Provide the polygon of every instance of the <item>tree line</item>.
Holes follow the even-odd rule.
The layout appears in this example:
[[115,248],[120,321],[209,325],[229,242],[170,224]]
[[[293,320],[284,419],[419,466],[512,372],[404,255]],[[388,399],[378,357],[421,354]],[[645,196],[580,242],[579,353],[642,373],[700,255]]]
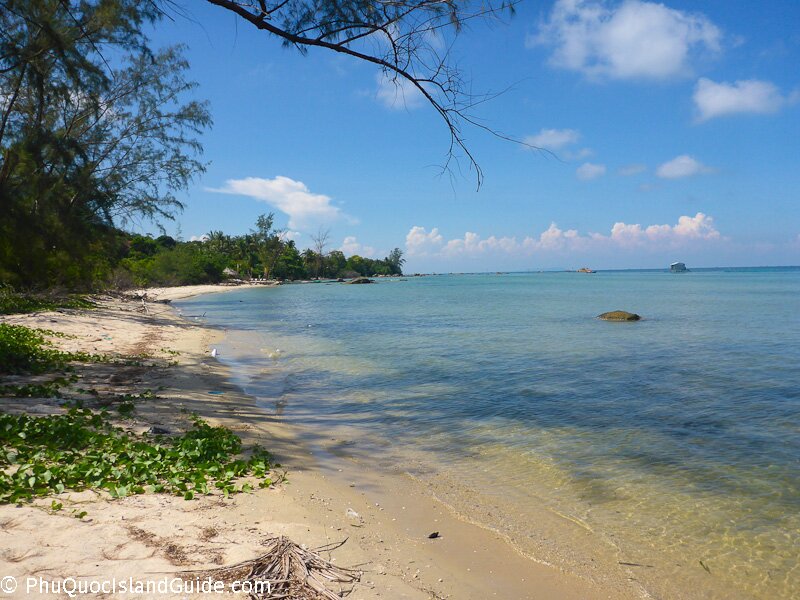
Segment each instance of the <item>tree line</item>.
[[186,78],[189,66],[182,46],[154,49],[143,30],[164,16],[157,3],[137,0],[0,0],[0,281],[23,287],[93,287],[106,279],[127,250],[125,228],[133,221],[171,219],[182,206],[175,193],[186,188],[191,180],[205,169],[198,135],[212,123],[207,103],[190,98],[196,84]]
[[[185,9],[170,0],[0,0],[0,284],[29,288],[53,287],[96,288],[124,275],[143,281],[164,281],[168,272],[181,280],[216,279],[220,265],[253,276],[288,278],[399,273],[403,255],[399,250],[382,260],[324,252],[318,247],[300,252],[293,243],[259,224],[251,234],[229,237],[214,231],[206,243],[181,242],[162,236],[151,243],[128,232],[132,224],[159,224],[183,209],[178,194],[206,169],[199,137],[213,123],[207,103],[194,97],[197,84],[190,80],[184,45],[155,48],[146,33],[166,18],[186,18]],[[475,122],[467,111],[487,98],[465,94],[458,71],[448,60],[447,44],[438,39],[448,30],[455,36],[464,22],[513,10],[514,0],[386,2],[379,0],[237,2],[207,0],[296,49],[319,48],[372,64],[392,81],[406,81],[419,90],[446,123],[451,137],[446,167],[457,148],[467,156],[480,181],[480,170],[464,144],[461,126]]]
[[181,285],[219,282],[225,279],[303,280],[321,278],[348,278],[360,276],[401,275],[404,261],[402,249],[394,248],[385,259],[373,259],[356,255],[347,257],[339,250],[326,251],[327,231],[312,237],[315,247],[300,251],[294,240],[286,239],[283,231],[274,228],[274,214],[260,216],[254,229],[243,235],[228,235],[221,231],[211,231],[199,240],[179,241],[167,235],[155,237],[131,234],[126,241],[124,255],[119,261],[112,275],[114,286],[121,287],[148,285]]

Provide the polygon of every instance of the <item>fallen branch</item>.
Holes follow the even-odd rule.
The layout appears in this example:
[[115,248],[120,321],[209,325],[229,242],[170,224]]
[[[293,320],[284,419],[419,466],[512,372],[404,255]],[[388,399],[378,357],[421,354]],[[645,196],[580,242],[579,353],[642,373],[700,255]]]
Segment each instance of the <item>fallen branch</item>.
[[[200,572],[203,575],[219,581],[229,582],[237,580],[254,584],[260,583],[265,587],[251,586],[250,598],[254,600],[288,598],[295,600],[337,600],[348,595],[352,590],[354,584],[360,581],[362,571],[335,566],[317,553],[330,551],[341,546],[343,542],[322,547],[315,550],[307,550],[283,536],[266,540],[267,552],[257,558],[229,566]],[[197,575],[198,571],[183,571],[180,575]],[[332,584],[338,584],[338,591],[333,591],[328,587]]]

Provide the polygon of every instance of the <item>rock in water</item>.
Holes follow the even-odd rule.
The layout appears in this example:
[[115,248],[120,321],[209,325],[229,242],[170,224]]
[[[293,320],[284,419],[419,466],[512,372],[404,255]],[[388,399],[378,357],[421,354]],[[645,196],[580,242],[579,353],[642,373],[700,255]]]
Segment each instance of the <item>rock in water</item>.
[[641,319],[640,315],[633,313],[625,311],[618,310],[603,313],[597,316],[600,319],[610,321],[637,321]]
[[366,277],[358,277],[347,282],[345,283],[352,284],[367,284],[374,283],[374,281]]

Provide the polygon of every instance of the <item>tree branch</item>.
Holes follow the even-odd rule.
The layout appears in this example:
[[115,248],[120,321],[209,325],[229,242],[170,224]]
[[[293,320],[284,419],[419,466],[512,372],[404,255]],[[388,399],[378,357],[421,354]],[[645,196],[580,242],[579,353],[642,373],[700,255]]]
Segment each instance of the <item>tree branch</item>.
[[[212,4],[233,12],[260,30],[265,31],[304,51],[309,48],[322,48],[375,65],[395,84],[402,80],[414,89],[434,108],[446,125],[451,140],[443,169],[447,170],[456,153],[463,154],[476,173],[478,189],[483,181],[483,172],[467,144],[462,129],[463,124],[474,125],[502,139],[527,146],[524,142],[499,133],[480,123],[467,111],[486,101],[488,96],[477,97],[465,91],[460,72],[448,63],[450,47],[442,54],[435,45],[439,30],[451,27],[457,35],[464,23],[475,18],[493,16],[505,11],[513,12],[518,0],[478,1],[474,10],[468,11],[469,1],[445,0],[373,0],[369,2],[338,2],[329,4],[294,0],[284,0],[270,7],[264,0],[207,0]],[[377,33],[382,34],[377,50],[372,52],[363,45]]]

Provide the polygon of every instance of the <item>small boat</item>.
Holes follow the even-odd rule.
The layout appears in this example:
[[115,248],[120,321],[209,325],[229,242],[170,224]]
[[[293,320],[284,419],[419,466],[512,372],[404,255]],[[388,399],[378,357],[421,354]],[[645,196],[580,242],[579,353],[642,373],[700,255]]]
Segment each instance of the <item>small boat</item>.
[[687,272],[688,270],[686,267],[685,263],[681,262],[675,262],[670,264],[670,272],[674,273],[678,273]]
[[584,267],[577,270],[578,273],[596,273],[596,271],[591,269],[587,267]]

